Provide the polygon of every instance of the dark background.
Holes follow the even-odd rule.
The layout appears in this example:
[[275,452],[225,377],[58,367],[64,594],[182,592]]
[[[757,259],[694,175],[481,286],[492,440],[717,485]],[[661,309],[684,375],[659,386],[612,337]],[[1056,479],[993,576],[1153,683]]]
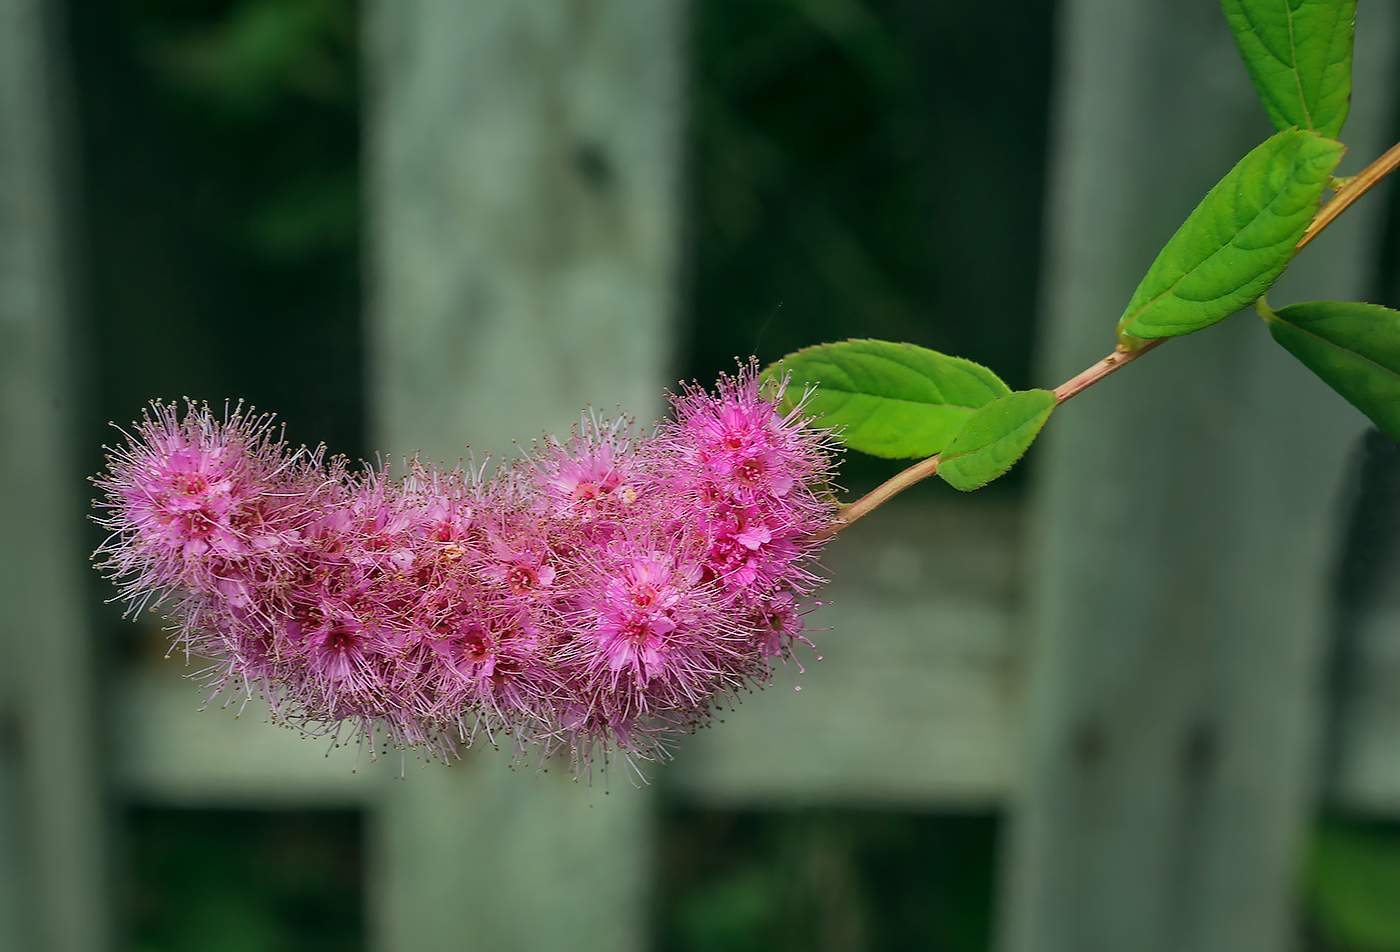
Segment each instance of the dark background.
[[[851,0],[839,31],[790,0],[695,0],[684,360],[688,375],[706,382],[751,352],[765,362],[805,345],[857,336],[909,341],[985,362],[1016,388],[1031,384],[1053,16],[1051,0]],[[68,36],[76,82],[82,308],[92,346],[86,469],[97,471],[108,420],[130,421],[151,398],[242,399],[287,419],[289,438],[360,458],[369,454],[363,423],[356,6],[346,0],[69,0]],[[986,950],[989,942],[997,818],[846,810],[800,810],[742,813],[671,809],[664,818],[660,896],[654,932],[664,950]],[[119,862],[125,947],[146,952],[361,949],[361,821],[348,812],[182,811],[127,805]],[[1400,949],[1400,928],[1385,898],[1400,896],[1400,833],[1335,817],[1324,822],[1300,887],[1308,898],[1310,941],[1319,949]],[[142,650],[136,628],[109,613],[102,628],[109,664]],[[892,471],[890,463],[852,459],[842,479],[856,486]],[[1377,286],[1377,301],[1399,304],[1393,275]],[[1019,477],[997,491],[1020,493]]]

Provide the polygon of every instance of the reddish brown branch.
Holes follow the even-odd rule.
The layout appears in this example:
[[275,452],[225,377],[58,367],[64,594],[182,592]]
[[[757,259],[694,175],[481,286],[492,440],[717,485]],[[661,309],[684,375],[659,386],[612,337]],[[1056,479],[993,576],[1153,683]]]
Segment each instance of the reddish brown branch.
[[1400,143],[1397,143],[1360,173],[1346,180],[1333,197],[1317,214],[1298,243],[1299,251],[1303,248],[1347,208],[1400,165]]
[[[1361,172],[1347,180],[1338,188],[1332,200],[1319,210],[1298,244],[1299,251],[1352,204],[1400,165],[1400,142]],[[910,466],[865,495],[839,510],[829,530],[833,535],[857,521],[908,487],[935,474],[939,463],[939,456],[933,456]],[[1058,406],[1142,355],[1166,342],[1170,338],[1159,338],[1147,341],[1135,351],[1117,350],[1053,390]]]
[[1159,338],[1146,341],[1141,347],[1133,351],[1116,350],[1095,364],[1059,386],[1054,391],[1058,406],[1097,382],[1143,354],[1165,343],[1170,338]]

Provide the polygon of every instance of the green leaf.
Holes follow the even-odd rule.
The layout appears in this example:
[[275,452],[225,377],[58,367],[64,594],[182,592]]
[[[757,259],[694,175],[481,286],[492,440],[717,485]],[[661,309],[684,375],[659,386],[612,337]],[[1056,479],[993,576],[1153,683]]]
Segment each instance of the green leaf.
[[1293,127],[1312,130],[1336,139],[1346,118],[1351,94],[1351,70],[1356,0],[1223,0],[1222,6],[1244,63],[1274,126],[1281,130]]
[[1321,929],[1337,948],[1376,950],[1400,950],[1400,838],[1392,832],[1333,822],[1324,825],[1317,831],[1308,864],[1307,877],[1313,915]]
[[938,467],[938,475],[956,489],[968,491],[980,488],[1008,471],[1030,446],[1057,404],[1056,395],[1048,390],[1034,389],[1015,392],[990,403],[975,412],[963,428],[944,449]]
[[795,403],[810,385],[816,388],[807,406],[810,412],[821,415],[823,424],[840,428],[840,436],[850,448],[878,456],[894,458],[928,457],[939,452],[977,408],[1011,391],[994,373],[981,365],[910,344],[871,340],[853,340],[807,348],[784,357],[765,372],[766,376],[790,375],[785,399]]
[[1289,130],[1276,134],[1250,152],[1213,188],[1166,245],[1142,281],[1118,324],[1120,336],[1155,339],[1192,333],[1224,319],[1262,296],[1287,266],[1346,147],[1312,132]]
[[1275,312],[1260,308],[1274,338],[1336,391],[1364,413],[1383,431],[1400,440],[1400,312],[1372,304],[1321,301],[1292,304]]

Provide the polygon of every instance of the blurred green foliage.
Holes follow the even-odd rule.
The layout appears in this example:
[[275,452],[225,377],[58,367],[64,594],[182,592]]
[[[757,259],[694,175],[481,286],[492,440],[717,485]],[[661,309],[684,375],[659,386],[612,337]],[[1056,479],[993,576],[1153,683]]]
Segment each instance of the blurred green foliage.
[[286,417],[292,440],[324,441],[336,452],[363,454],[359,254],[359,106],[356,8],[346,0],[70,0],[70,34],[76,72],[88,313],[96,352],[94,446],[106,439],[105,420],[129,421],[151,397],[243,398]]
[[[358,111],[356,76],[356,20],[349,0],[245,0],[227,7],[217,19],[168,15],[146,21],[136,36],[141,59],[182,118],[217,136],[257,135],[263,127],[275,126],[284,134],[282,113],[311,109],[354,118]],[[282,165],[276,175],[264,179],[241,224],[249,252],[278,261],[294,262],[325,251],[354,249],[358,243],[359,195],[357,168],[352,155],[319,154]],[[168,11],[208,8],[209,4],[161,4]]]
[[990,946],[996,818],[984,815],[946,816],[878,811],[797,809],[777,812],[674,811],[666,816],[663,828],[660,947],[668,952],[866,952],[920,949],[938,952],[985,952]]
[[1305,868],[1304,893],[1308,915],[1320,952],[1400,952],[1400,828],[1393,824],[1367,823],[1330,818],[1322,820],[1315,831]]
[[360,882],[362,876],[359,817],[351,811],[286,812],[141,808],[131,811],[129,827],[132,875],[128,880],[132,948],[138,952],[352,952],[364,947]]
[[[354,61],[356,26],[353,8],[344,0],[246,0],[226,7],[218,18],[168,16],[146,22],[143,32],[144,58],[157,65],[166,83],[187,97],[189,106],[214,121],[241,123],[256,122],[278,108],[288,94],[323,103],[355,106]],[[197,12],[202,4],[154,4],[152,10]]]
[[[756,354],[765,364],[803,346],[858,336],[913,343],[984,363],[1016,389],[1029,386],[1034,332],[1051,56],[1052,0],[991,0],[974,6],[924,0],[702,0],[696,4],[692,182],[693,282],[687,375],[704,381],[733,368],[736,355]],[[843,470],[843,482],[854,489],[899,467],[853,454]]]
[[[811,343],[861,335],[908,341],[984,362],[1016,388],[1030,384],[1050,69],[1052,0],[991,0],[975,5],[919,0],[696,0],[691,175],[692,286],[686,375],[708,380],[750,351],[766,361]],[[79,111],[88,310],[93,314],[95,431],[108,419],[129,420],[150,396],[242,396],[287,415],[295,438],[324,439],[338,452],[362,453],[359,259],[360,179],[356,16],[353,0],[69,0]],[[767,813],[674,811],[666,816],[657,936],[671,952],[893,949],[985,950],[989,943],[996,819],[797,809]],[[354,949],[362,945],[358,824],[353,814],[143,810],[130,813],[130,934],[141,952]],[[1400,950],[1400,843],[1393,828],[1325,822],[1305,874],[1305,901],[1321,947],[1336,952]]]
[[748,344],[769,359],[809,344],[858,335],[910,341],[986,363],[1017,387],[1028,378],[1035,303],[1049,80],[1051,2],[995,0],[974,10],[963,4],[878,0],[707,0],[698,4],[694,211],[698,244],[693,346],[697,363],[732,364],[734,344]]
[[[68,7],[77,112],[84,309],[89,318],[92,448],[112,438],[106,420],[129,421],[151,397],[243,398],[290,420],[289,436],[353,455],[363,454],[359,250],[359,100],[356,8],[349,0],[69,0]],[[363,947],[358,817],[352,813],[133,809],[128,815],[125,884],[126,947],[143,952],[309,952]],[[121,623],[112,610],[109,644],[139,654],[138,627]]]

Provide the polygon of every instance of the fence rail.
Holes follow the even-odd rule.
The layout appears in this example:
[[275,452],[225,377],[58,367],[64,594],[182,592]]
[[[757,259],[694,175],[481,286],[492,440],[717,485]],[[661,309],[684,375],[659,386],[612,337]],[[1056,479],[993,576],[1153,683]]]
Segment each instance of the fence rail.
[[[1018,786],[1027,641],[1021,559],[1024,518],[1019,504],[972,499],[891,506],[840,538],[826,560],[834,579],[822,596],[829,603],[811,617],[820,660],[803,655],[804,673],[779,669],[770,688],[747,697],[711,728],[685,739],[674,762],[649,769],[664,796],[689,803],[726,808],[780,808],[797,804],[878,805],[923,809],[1004,808]],[[266,712],[256,700],[236,719],[232,709],[201,709],[203,689],[182,676],[190,670],[173,658],[130,670],[122,681],[117,716],[119,782],[128,796],[146,802],[197,806],[232,805],[374,804],[387,794],[385,784],[405,770],[404,784],[418,782],[420,762],[412,753],[369,763],[363,753],[260,721]],[[1352,710],[1333,784],[1340,806],[1379,815],[1400,815],[1400,632],[1400,612],[1384,607],[1368,617],[1357,644],[1361,691],[1345,700]],[[502,760],[490,751],[467,755]]]

